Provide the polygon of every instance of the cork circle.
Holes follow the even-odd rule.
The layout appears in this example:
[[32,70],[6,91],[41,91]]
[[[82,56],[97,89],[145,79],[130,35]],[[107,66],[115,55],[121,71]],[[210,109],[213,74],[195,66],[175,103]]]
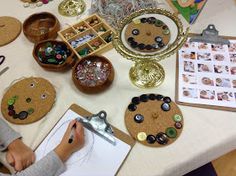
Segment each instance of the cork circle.
[[37,121],[41,119],[50,111],[53,106],[56,97],[56,93],[55,89],[51,83],[45,79],[37,77],[30,77],[19,81],[14,84],[7,90],[2,99],[1,106],[1,111],[5,119],[10,122],[16,124],[29,124]]
[[126,29],[125,30],[125,39],[129,46],[135,50],[141,52],[149,53],[156,52],[160,50],[166,46],[169,43],[170,39],[170,31],[168,26],[162,21],[154,17],[144,17],[142,18],[134,19],[128,24]]
[[132,99],[126,110],[125,115],[125,121],[126,127],[133,138],[144,145],[152,147],[161,147],[169,145],[176,141],[181,134],[183,127],[184,123],[183,116],[181,111],[175,103],[171,101],[170,97],[165,97],[161,95],[155,94],[144,94],[140,96],[132,98]]
[[12,17],[4,16],[2,17],[0,17],[0,46],[3,46],[15,40],[21,32],[22,28],[21,22],[17,19]]

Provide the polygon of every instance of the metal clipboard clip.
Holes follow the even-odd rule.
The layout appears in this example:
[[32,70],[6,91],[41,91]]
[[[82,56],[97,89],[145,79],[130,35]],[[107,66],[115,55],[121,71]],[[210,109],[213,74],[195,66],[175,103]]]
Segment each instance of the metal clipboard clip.
[[107,118],[107,114],[105,111],[101,111],[97,114],[94,114],[88,117],[83,118],[78,117],[77,120],[78,121],[82,123],[84,127],[100,136],[101,137],[106,140],[110,143],[114,145],[116,145],[116,141],[114,137],[114,133],[112,128],[110,124],[107,121],[106,116]]
[[211,24],[204,30],[203,30],[202,34],[199,36],[193,36],[190,40],[190,42],[199,42],[206,43],[217,44],[226,45],[230,45],[230,41],[219,36],[219,31],[217,30],[216,29],[214,25],[212,24]]

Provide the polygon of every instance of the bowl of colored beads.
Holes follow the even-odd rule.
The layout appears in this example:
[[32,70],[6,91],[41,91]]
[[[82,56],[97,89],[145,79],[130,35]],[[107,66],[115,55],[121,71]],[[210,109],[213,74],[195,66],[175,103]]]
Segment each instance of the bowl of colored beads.
[[114,70],[112,65],[110,61],[106,58],[102,56],[95,55],[91,55],[91,56],[84,57],[84,58],[77,62],[73,68],[72,78],[74,82],[74,83],[79,90],[85,93],[93,94],[94,93],[98,93],[103,91],[109,87],[113,81],[114,77]]
[[23,26],[23,31],[25,35],[31,42],[35,43],[39,42],[43,40],[51,39],[55,39],[57,37],[57,33],[60,29],[60,25],[58,19],[52,14],[47,12],[43,12],[41,13],[37,13],[30,16],[24,21]]
[[74,55],[70,48],[71,47],[68,47],[66,43],[62,41],[50,40],[45,40],[47,41],[43,41],[35,45],[33,52],[33,55],[38,64],[42,67],[47,70],[56,71],[64,71],[70,68],[75,64],[75,60],[73,59],[73,55]]

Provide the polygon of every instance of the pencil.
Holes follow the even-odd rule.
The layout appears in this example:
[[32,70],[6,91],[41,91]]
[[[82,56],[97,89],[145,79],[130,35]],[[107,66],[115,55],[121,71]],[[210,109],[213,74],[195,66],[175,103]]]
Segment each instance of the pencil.
[[72,128],[70,134],[70,136],[68,142],[70,145],[73,141],[73,139],[75,134],[73,133],[75,133],[76,123],[72,126]]

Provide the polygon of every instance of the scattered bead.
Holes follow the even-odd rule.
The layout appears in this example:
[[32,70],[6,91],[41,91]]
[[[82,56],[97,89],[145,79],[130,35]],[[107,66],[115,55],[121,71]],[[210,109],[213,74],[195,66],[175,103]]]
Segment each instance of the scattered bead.
[[135,104],[130,104],[128,107],[129,111],[135,111],[137,108]]
[[161,105],[161,109],[164,111],[169,111],[170,109],[170,105],[168,103],[164,103]]
[[176,130],[177,129],[181,129],[182,127],[182,123],[180,122],[176,122],[175,125]]
[[144,120],[144,116],[140,114],[136,114],[134,117],[134,121],[138,123],[142,123]]
[[177,136],[177,132],[175,128],[171,127],[170,127],[166,129],[166,133],[169,138],[176,138]]
[[169,140],[167,135],[165,133],[161,132],[156,135],[156,140],[159,144],[163,145],[167,144]]
[[154,144],[156,141],[156,137],[153,135],[148,135],[146,139],[149,144]]
[[140,132],[139,134],[138,132],[137,139],[140,141],[145,141],[147,137],[146,133],[144,132]]

